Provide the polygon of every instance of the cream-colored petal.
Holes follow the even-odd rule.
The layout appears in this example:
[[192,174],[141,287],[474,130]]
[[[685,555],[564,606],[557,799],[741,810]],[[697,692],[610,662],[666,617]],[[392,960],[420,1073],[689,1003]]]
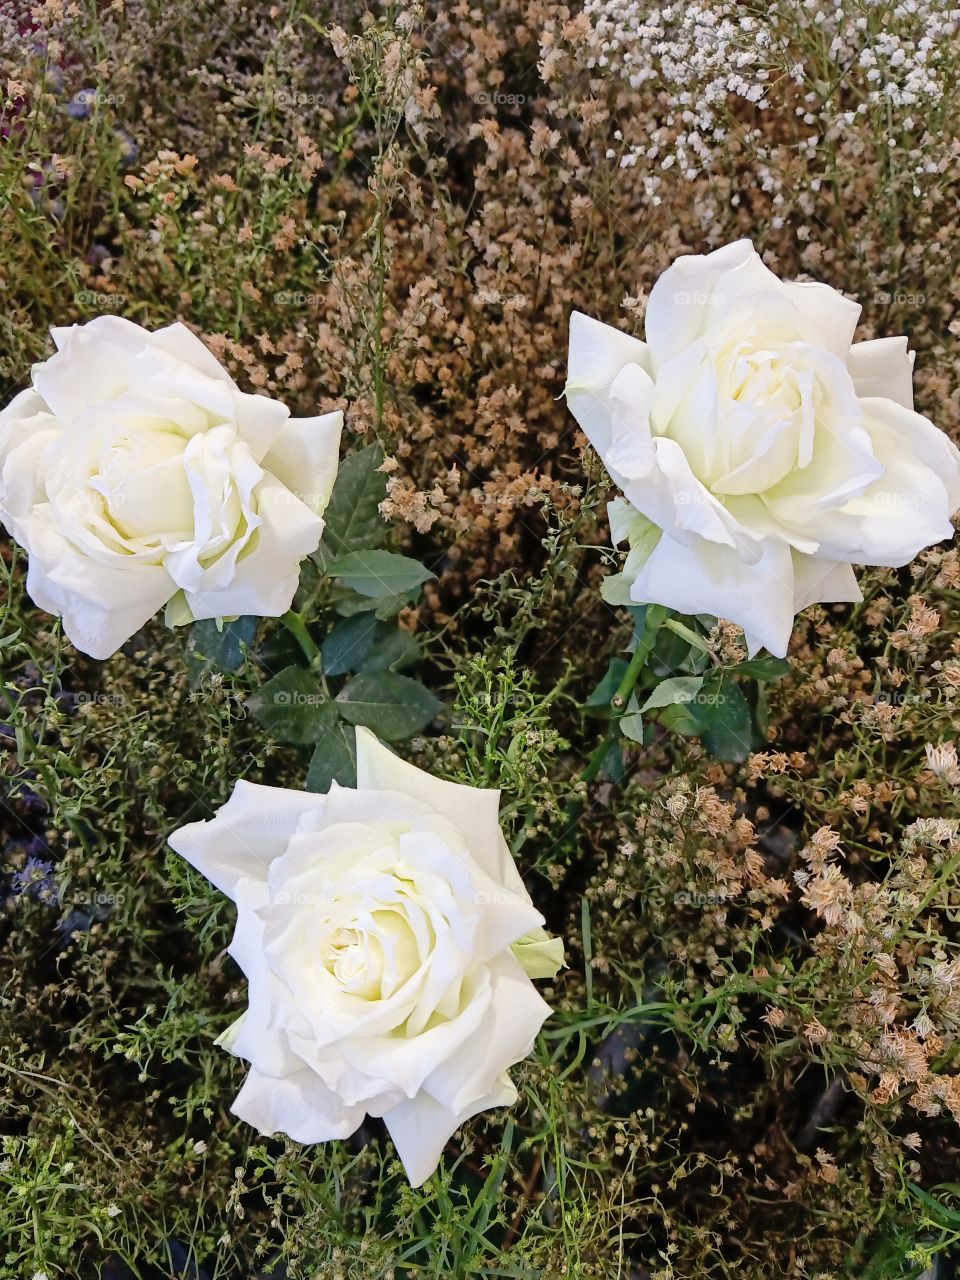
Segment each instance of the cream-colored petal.
[[908,339],[904,336],[894,336],[861,342],[853,345],[850,350],[847,363],[858,396],[889,398],[912,412],[914,405],[912,377],[916,353],[908,351]]
[[302,816],[324,809],[325,797],[312,793],[262,785],[239,780],[226,804],[219,808],[212,819],[191,823],[176,830],[169,837],[170,846],[228,896],[234,897],[239,879],[265,880],[270,863],[284,854]]
[[863,598],[852,566],[848,563],[829,561],[816,556],[807,555],[793,550],[794,578],[794,609],[797,614],[810,605],[820,603],[860,602]]
[[312,418],[291,418],[286,421],[263,460],[264,467],[316,514],[321,516],[327,505],[337,475],[343,418],[340,410]]
[[464,837],[473,856],[488,876],[498,883],[516,891],[519,878],[513,860],[503,840],[499,824],[500,791],[444,781],[404,761],[385,746],[366,728],[358,727],[356,731],[357,755],[357,785],[359,790],[391,790],[412,796],[448,819]]
[[346,1138],[356,1130],[364,1118],[365,1110],[362,1105],[348,1106],[332,1093],[317,1075],[307,1068],[282,1077],[265,1076],[251,1067],[248,1077],[231,1107],[233,1113],[266,1136],[281,1133],[302,1144]]
[[76,649],[98,660],[109,658],[156,613],[162,608],[176,588],[161,565],[107,565],[79,552],[50,521],[46,508],[38,508],[27,525],[28,557],[27,592],[38,607],[62,619],[65,633]]
[[383,1117],[412,1186],[419,1187],[436,1170],[448,1141],[466,1120],[482,1111],[515,1103],[518,1095],[509,1078],[504,1077],[487,1096],[479,1099],[459,1112],[453,1112],[422,1092],[413,1099],[402,1102]]
[[777,656],[785,656],[794,620],[794,585],[790,546],[770,538],[762,543],[762,555],[755,564],[745,564],[732,549],[702,540],[685,547],[666,533],[641,569],[630,591],[635,602],[660,604],[686,614],[710,613],[742,625],[751,655],[763,646]]
[[644,342],[576,311],[570,316],[568,370],[565,396],[568,407],[594,448],[604,461],[613,438],[612,415],[614,407],[610,397],[610,387],[625,365],[635,365],[649,377],[647,350]]

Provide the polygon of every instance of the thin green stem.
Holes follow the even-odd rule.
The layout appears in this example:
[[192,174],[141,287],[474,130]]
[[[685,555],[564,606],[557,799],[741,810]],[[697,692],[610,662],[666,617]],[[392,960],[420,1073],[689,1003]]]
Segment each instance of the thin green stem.
[[[656,638],[670,612],[663,606],[650,605],[646,613],[644,627],[626,671],[611,701],[611,717],[607,732],[592,752],[579,778],[582,783],[592,782],[598,774],[609,749],[619,736],[619,722],[621,718],[656,642]],[[574,817],[580,802],[568,807],[568,816]]]
[[321,663],[321,651],[311,637],[303,617],[294,610],[290,610],[281,617],[281,621],[298,642],[312,669],[319,670]]

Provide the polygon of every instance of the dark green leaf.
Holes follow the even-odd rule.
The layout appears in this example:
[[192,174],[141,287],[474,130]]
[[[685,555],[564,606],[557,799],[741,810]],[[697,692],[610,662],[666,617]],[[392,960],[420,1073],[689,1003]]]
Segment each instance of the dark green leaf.
[[373,444],[347,456],[341,463],[330,501],[324,514],[325,528],[321,550],[334,557],[353,550],[379,546],[387,530],[379,513],[379,505],[386,495],[386,476],[378,471],[384,456],[379,445]]
[[434,576],[431,571],[412,558],[388,551],[371,549],[351,552],[338,557],[328,566],[328,573],[361,595],[372,598],[394,597],[406,594]]
[[354,724],[364,725],[385,740],[392,741],[409,737],[429,722],[440,710],[441,704],[430,691],[417,681],[390,671],[362,672],[350,680],[337,696],[337,704],[343,718]]
[[322,663],[325,674],[334,676],[359,670],[363,665],[373,645],[378,625],[375,615],[368,610],[337,622],[322,643]]
[[748,704],[735,679],[726,674],[712,674],[704,682],[694,705],[696,715],[702,726],[700,737],[709,751],[720,759],[738,761],[745,759],[751,748],[751,719]]
[[331,596],[331,603],[338,614],[342,617],[352,617],[359,613],[369,613],[375,615],[379,604],[377,600],[362,596],[351,590],[345,589],[341,590],[335,589]]
[[316,742],[324,731],[319,709],[330,702],[323,692],[315,676],[302,667],[290,666],[266,682],[245,704],[256,720],[274,737],[282,741],[301,744]]
[[750,659],[740,663],[729,669],[734,673],[738,675],[764,681],[773,681],[781,679],[790,673],[790,663],[786,660],[771,656],[765,656],[758,658]]
[[418,660],[421,655],[420,645],[415,636],[401,627],[393,626],[380,626],[373,647],[361,666],[364,671],[397,670]]
[[334,781],[343,786],[356,786],[356,749],[354,728],[340,719],[337,708],[331,702],[320,709],[318,718],[322,730],[308,768],[306,783],[306,790],[326,793]]
[[395,617],[402,609],[416,604],[420,594],[420,587],[415,590],[402,595],[382,597],[375,602],[375,612],[378,619],[386,621]]
[[336,624],[323,643],[323,665],[325,674],[335,676],[348,672],[398,669],[420,658],[420,645],[411,633],[393,624],[379,622],[374,611],[368,610],[350,616]]
[[682,736],[700,736],[704,727],[702,722],[698,717],[698,709],[690,704],[673,704],[658,710],[657,721],[665,728]]
[[192,670],[198,674],[203,671],[212,670],[227,672],[237,671],[243,664],[245,651],[251,646],[255,637],[259,619],[254,616],[241,616],[223,624],[219,629],[216,620],[212,619],[195,622],[191,628],[187,646]]
[[603,755],[599,771],[599,775],[617,784],[622,781],[626,772],[622,746],[618,739],[609,743]]

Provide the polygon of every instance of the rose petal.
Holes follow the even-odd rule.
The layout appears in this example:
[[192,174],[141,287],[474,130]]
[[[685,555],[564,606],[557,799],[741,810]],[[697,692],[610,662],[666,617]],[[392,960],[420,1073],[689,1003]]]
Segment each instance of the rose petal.
[[85,324],[51,329],[57,353],[33,367],[32,383],[53,414],[65,425],[89,406],[112,399],[129,388],[128,361],[144,349],[151,336],[146,330],[120,316],[99,316]]
[[511,952],[505,952],[490,961],[489,970],[493,986],[488,1011],[478,1034],[463,1041],[457,1052],[440,1063],[424,1080],[423,1090],[451,1111],[459,1111],[492,1090],[498,1077],[508,1068],[528,1056],[539,1032],[551,1011]]
[[271,862],[283,855],[302,817],[324,807],[325,797],[312,793],[261,785],[241,780],[236,783],[229,799],[210,820],[194,822],[176,830],[169,837],[170,846],[228,896],[235,898],[238,881],[243,877],[264,882]]
[[717,300],[721,306],[730,299],[716,299],[719,279],[723,276],[730,290],[730,298],[735,296],[733,285],[737,269],[750,269],[753,260],[759,261],[749,240],[744,239],[722,247],[706,255],[685,255],[680,257],[660,276],[650,292],[645,315],[645,332],[653,368],[657,371],[670,360],[678,356],[702,335],[709,323]]
[[350,1136],[362,1122],[365,1112],[363,1105],[348,1106],[330,1090],[314,1072],[307,1068],[282,1077],[265,1076],[252,1067],[247,1078],[231,1107],[233,1113],[267,1137],[280,1132],[301,1143],[321,1142]]
[[861,602],[863,597],[851,564],[831,561],[793,551],[794,577],[794,609],[796,613],[815,603]]
[[357,727],[357,790],[394,790],[415,798],[445,817],[461,832],[478,864],[497,883],[528,898],[511,855],[503,839],[499,824],[500,791],[444,781],[405,762],[386,747],[367,728]]
[[613,436],[611,416],[613,411],[610,393],[611,384],[626,365],[636,365],[645,376],[651,392],[652,387],[647,370],[648,360],[646,345],[642,341],[576,311],[570,317],[568,372],[565,394],[568,407],[598,454],[605,461]]
[[465,1120],[482,1111],[515,1103],[518,1095],[509,1078],[503,1077],[489,1094],[455,1114],[423,1092],[413,1099],[402,1102],[383,1117],[412,1187],[419,1187],[437,1168],[447,1142]]
[[237,560],[231,580],[220,585],[211,572],[195,587],[186,590],[186,600],[196,620],[247,614],[277,618],[289,609],[298,586],[301,560],[318,548],[323,526],[323,521],[283,485],[267,473],[256,489],[257,513],[261,522],[250,545]]
[[328,503],[338,469],[339,447],[343,421],[343,412],[338,411],[322,416],[301,419],[291,418],[286,421],[262,461],[264,467],[311,509],[316,515],[322,515]]
[[162,566],[137,563],[115,567],[101,563],[79,552],[50,522],[48,508],[38,508],[25,531],[25,544],[29,553],[27,591],[38,608],[62,619],[65,633],[76,649],[98,660],[109,658],[158,611],[175,591],[175,586]]
[[866,415],[865,427],[879,463],[884,469],[883,476],[839,509],[821,512],[816,523],[823,556],[831,560],[896,567],[910,563],[923,548],[954,537],[950,516],[960,505],[960,453],[950,439],[925,418],[888,399],[868,398],[862,401]]
[[732,549],[700,539],[687,547],[665,533],[641,569],[631,589],[632,598],[639,603],[656,603],[686,614],[710,613],[742,625],[751,656],[762,646],[777,656],[785,656],[794,620],[793,567],[789,545],[768,538],[761,545],[762,554],[756,564],[745,564]]
[[856,343],[851,347],[847,362],[858,396],[887,398],[912,411],[914,407],[913,388],[912,382],[915,353],[908,350],[908,339],[904,336],[895,336]]

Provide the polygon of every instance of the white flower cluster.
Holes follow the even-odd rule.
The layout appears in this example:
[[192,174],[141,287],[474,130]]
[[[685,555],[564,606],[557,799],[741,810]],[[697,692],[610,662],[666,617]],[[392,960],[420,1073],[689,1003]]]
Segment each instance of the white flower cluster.
[[764,108],[766,83],[781,51],[771,46],[779,38],[750,14],[738,14],[734,6],[703,3],[669,5],[659,9],[648,9],[633,0],[588,0],[584,10],[592,18],[597,50],[589,65],[614,70],[635,89],[650,83],[663,95],[666,112],[663,123],[650,130],[643,143],[629,146],[620,159],[621,167],[635,167],[639,162],[660,160],[664,170],[676,166],[689,179],[710,166],[713,145],[722,143],[726,135],[725,110],[732,95]]
[[825,134],[846,128],[859,117],[870,114],[888,130],[892,144],[918,127],[918,119],[934,110],[955,81],[960,10],[936,0],[906,0],[892,9],[878,1],[835,0],[831,6],[810,0],[789,9],[789,23],[775,6],[760,16],[726,0],[698,0],[694,3],[649,7],[634,0],[586,0],[585,11],[591,21],[593,51],[587,65],[611,70],[634,90],[649,84],[660,100],[664,111],[652,128],[645,118],[642,141],[617,134],[622,168],[658,162],[665,169],[675,166],[690,180],[710,167],[734,124],[743,143],[759,151],[757,168],[765,188],[777,189],[759,129],[744,126],[737,100],[763,108],[791,106],[800,125],[812,131],[792,144],[815,149]]

